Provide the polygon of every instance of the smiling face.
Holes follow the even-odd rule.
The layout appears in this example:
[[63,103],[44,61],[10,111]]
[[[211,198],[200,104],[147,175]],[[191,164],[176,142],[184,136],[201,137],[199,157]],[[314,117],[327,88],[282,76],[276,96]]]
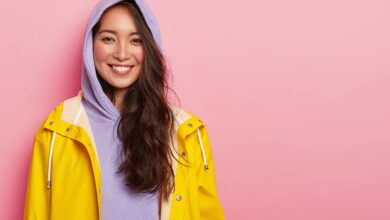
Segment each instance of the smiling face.
[[98,73],[102,78],[114,88],[116,99],[121,99],[129,86],[131,86],[139,77],[144,61],[144,52],[141,38],[137,31],[134,19],[129,10],[129,9],[124,6],[114,6],[106,11],[101,18],[99,28],[94,38],[93,53],[95,66]]

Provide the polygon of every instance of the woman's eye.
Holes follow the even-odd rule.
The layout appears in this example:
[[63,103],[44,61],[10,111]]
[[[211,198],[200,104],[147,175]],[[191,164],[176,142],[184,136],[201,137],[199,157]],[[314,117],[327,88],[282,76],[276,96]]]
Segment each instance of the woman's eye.
[[112,42],[113,40],[113,38],[109,37],[105,37],[101,39],[103,40],[101,41],[108,42]]
[[137,38],[133,39],[132,38],[131,42],[136,42],[134,43],[141,44],[142,42],[142,40]]

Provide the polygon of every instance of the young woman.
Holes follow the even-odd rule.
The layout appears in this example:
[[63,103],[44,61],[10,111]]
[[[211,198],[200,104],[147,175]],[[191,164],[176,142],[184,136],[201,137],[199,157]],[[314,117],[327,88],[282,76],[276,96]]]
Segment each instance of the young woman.
[[98,3],[91,15],[86,29],[83,53],[82,89],[77,96],[66,100],[58,105],[50,114],[36,133],[29,175],[24,214],[24,219],[111,219],[170,219],[174,220],[201,219],[219,220],[224,218],[223,210],[217,196],[213,159],[205,124],[196,116],[184,110],[169,104],[167,100],[168,87],[166,66],[161,50],[161,41],[158,24],[147,5],[141,0],[131,1],[105,0]]

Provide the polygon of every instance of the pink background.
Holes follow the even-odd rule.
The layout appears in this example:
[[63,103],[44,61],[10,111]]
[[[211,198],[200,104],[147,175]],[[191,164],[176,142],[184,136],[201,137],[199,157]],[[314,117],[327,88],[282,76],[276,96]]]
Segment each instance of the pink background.
[[[182,107],[198,115],[207,123],[216,164],[216,174],[219,194],[228,219],[305,220],[384,220],[390,219],[390,118],[389,114],[390,74],[390,4],[388,0],[328,0],[324,1],[290,0],[198,1],[192,2],[177,0],[166,1],[148,0],[160,22],[166,55],[174,75],[173,86],[181,99]],[[0,1],[0,42],[2,84],[0,88],[1,107],[1,127],[0,170],[2,175],[0,189],[0,219],[21,219],[34,132],[50,111],[64,99],[74,96],[80,87],[82,38],[86,20],[96,0],[40,0],[36,1]]]

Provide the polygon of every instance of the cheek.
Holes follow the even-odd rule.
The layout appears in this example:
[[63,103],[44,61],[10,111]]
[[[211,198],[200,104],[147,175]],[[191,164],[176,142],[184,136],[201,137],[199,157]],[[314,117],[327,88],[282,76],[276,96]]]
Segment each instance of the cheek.
[[135,57],[138,62],[138,63],[142,64],[144,60],[144,51],[145,50],[141,49],[135,53],[134,54]]
[[98,44],[94,44],[94,59],[95,63],[103,62],[107,56],[108,53],[109,55],[109,51],[105,47]]

